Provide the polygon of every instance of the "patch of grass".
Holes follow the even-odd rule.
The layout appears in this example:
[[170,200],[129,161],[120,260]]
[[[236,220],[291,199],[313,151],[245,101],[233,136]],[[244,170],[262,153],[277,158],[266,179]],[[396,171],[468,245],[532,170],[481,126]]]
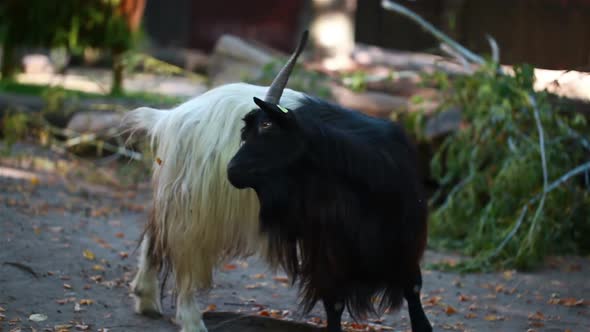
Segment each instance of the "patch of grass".
[[146,92],[128,92],[120,94],[106,94],[92,93],[53,86],[20,83],[13,81],[0,81],[0,93],[10,93],[37,96],[44,96],[50,91],[59,91],[63,98],[68,99],[76,98],[77,99],[101,99],[110,98],[128,101],[135,101],[143,103],[171,104],[169,105],[177,104],[183,101],[183,98]]

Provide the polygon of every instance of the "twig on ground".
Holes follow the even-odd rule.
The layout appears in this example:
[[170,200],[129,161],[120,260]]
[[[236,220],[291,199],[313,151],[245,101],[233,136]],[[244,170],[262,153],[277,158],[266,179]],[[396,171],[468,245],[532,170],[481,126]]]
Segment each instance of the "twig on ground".
[[38,274],[30,267],[22,263],[16,262],[3,262],[3,265],[12,266],[17,268],[21,270],[30,274],[36,278],[38,278]]

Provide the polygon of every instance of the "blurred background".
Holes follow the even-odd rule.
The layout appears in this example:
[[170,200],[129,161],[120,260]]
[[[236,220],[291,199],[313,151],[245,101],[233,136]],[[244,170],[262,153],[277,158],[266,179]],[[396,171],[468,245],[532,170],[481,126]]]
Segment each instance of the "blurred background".
[[[253,0],[0,0],[0,263],[0,294],[14,294],[0,299],[0,331],[6,321],[14,331],[27,328],[61,331],[56,324],[75,324],[78,331],[110,322],[129,331],[171,331],[165,320],[148,321],[133,315],[126,288],[136,264],[132,258],[151,197],[150,172],[159,163],[141,132],[131,138],[119,125],[127,111],[144,105],[168,110],[221,84],[241,82],[268,86],[291,52],[306,28],[312,36],[289,81],[289,87],[403,126],[418,147],[420,172],[429,197],[430,214],[423,301],[429,316],[445,329],[460,331],[586,331],[590,329],[588,273],[590,260],[590,0]],[[227,265],[210,297],[201,297],[205,310],[254,312],[267,317],[292,319],[296,301],[295,289],[287,287],[286,278],[266,279],[264,266],[250,261]],[[348,325],[350,331],[385,331],[377,323],[408,330],[407,318],[388,314],[368,325]],[[33,309],[48,315],[50,328],[27,320]],[[317,311],[311,317],[297,318],[318,325],[323,314]],[[65,304],[77,300],[73,311]],[[244,330],[229,324],[227,330]]]

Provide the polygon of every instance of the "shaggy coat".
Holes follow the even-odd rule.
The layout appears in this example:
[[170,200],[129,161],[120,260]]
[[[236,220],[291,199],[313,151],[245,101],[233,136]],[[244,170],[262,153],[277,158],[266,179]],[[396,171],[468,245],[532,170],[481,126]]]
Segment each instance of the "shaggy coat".
[[[259,107],[246,115],[242,136],[244,144],[230,163],[228,170],[230,182],[238,188],[253,188],[259,197],[261,230],[269,237],[270,251],[291,276],[299,282],[304,310],[309,312],[318,300],[323,300],[328,312],[328,329],[331,325],[330,304],[344,303],[354,318],[364,318],[366,314],[374,312],[373,297],[380,296],[380,308],[399,308],[403,298],[419,292],[421,281],[419,263],[426,245],[427,223],[427,206],[417,171],[416,152],[401,127],[389,121],[377,119],[305,95],[299,99],[301,106],[291,109],[256,100]],[[415,323],[411,308],[419,305],[419,300],[409,300],[413,326],[425,331],[429,329],[429,323]]]
[[[259,203],[253,191],[236,189],[228,182],[226,169],[229,161],[239,148],[239,133],[243,117],[255,107],[252,95],[263,97],[269,88],[240,83],[223,85],[169,110],[161,110],[144,107],[134,110],[127,115],[125,122],[133,131],[145,130],[150,138],[154,156],[153,173],[153,203],[142,246],[139,271],[132,285],[134,292],[138,297],[136,310],[143,313],[162,311],[153,285],[157,285],[157,271],[163,269],[171,271],[175,282],[175,289],[186,301],[180,301],[178,311],[186,313],[181,319],[195,321],[182,323],[185,331],[204,331],[196,303],[192,302],[192,291],[210,288],[212,281],[212,270],[227,259],[247,256],[265,248],[266,241],[259,231]],[[284,104],[298,108],[301,94],[287,89],[283,96]]]

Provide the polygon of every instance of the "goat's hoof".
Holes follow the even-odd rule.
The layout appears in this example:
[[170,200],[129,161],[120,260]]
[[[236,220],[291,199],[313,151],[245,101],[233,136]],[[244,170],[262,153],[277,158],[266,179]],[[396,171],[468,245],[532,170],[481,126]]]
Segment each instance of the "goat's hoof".
[[155,299],[149,299],[144,297],[140,297],[136,295],[135,298],[135,312],[144,316],[152,318],[158,318],[162,316],[160,303]]
[[183,326],[183,327],[180,332],[208,332],[207,328],[206,328],[204,323],[201,320],[200,324],[191,326]]
[[424,324],[422,324],[418,326],[412,328],[412,332],[432,332],[433,330],[432,326],[428,323]]

